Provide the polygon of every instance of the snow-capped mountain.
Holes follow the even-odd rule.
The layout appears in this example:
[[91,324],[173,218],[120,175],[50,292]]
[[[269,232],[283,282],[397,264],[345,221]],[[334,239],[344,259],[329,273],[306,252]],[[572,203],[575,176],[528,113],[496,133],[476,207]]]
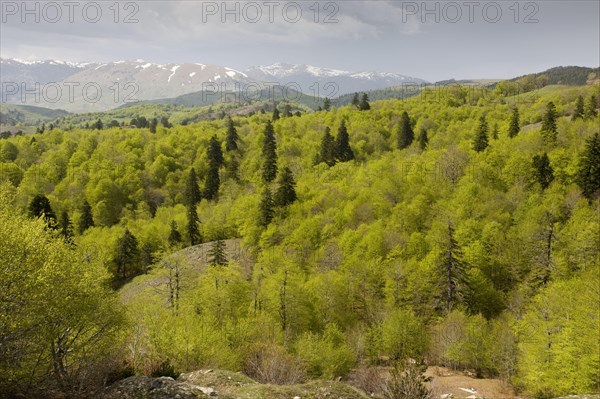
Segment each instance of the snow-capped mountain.
[[291,86],[298,84],[304,93],[314,94],[318,88],[320,96],[336,97],[345,94],[407,84],[414,85],[419,85],[426,82],[424,80],[394,73],[370,72],[355,72],[298,64],[275,63],[271,65],[251,67],[244,71],[249,77],[263,81],[274,81]]
[[[173,64],[161,64],[140,60],[118,61],[103,63],[94,62],[78,63],[53,60],[41,61],[28,61],[13,59],[0,59],[1,102],[26,104],[77,112],[101,111],[119,107],[127,102],[165,99],[202,91],[220,93],[231,90],[235,91],[266,87],[266,83],[279,83],[310,95],[333,98],[343,94],[406,84],[421,84],[423,80],[392,73],[368,72],[352,72],[306,65],[278,64],[254,67],[241,71],[223,66],[195,63]],[[37,89],[38,95],[30,93]]]

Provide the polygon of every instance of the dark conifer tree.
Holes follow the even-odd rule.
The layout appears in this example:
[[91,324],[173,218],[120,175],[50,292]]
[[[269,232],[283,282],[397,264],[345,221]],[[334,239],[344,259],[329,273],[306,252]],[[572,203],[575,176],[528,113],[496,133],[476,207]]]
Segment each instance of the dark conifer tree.
[[188,222],[187,229],[187,237],[189,242],[191,246],[197,245],[197,244],[201,243],[201,236],[199,228],[199,219],[196,208],[196,205],[189,205],[188,203],[187,210],[187,218]]
[[280,119],[280,113],[277,107],[275,105],[272,117],[272,120],[275,121],[279,119]]
[[454,230],[449,222],[447,234],[443,243],[441,258],[438,264],[440,295],[441,302],[446,313],[450,313],[456,303],[462,301],[464,292],[466,291],[466,266],[462,260],[462,253],[454,237]]
[[532,160],[533,166],[535,170],[536,178],[543,190],[547,188],[554,179],[553,170],[551,166],[547,153],[542,154],[544,155],[535,155]]
[[597,111],[598,105],[596,97],[593,95],[591,95],[585,108],[585,118],[588,119],[593,119],[597,117],[598,115]]
[[557,124],[556,126],[557,113],[553,102],[549,102],[546,108],[546,112],[543,119],[541,131],[544,139],[546,143],[551,143],[555,142],[557,135]]
[[51,228],[57,228],[57,220],[56,216],[51,207],[48,198],[43,195],[37,194],[31,201],[28,208],[29,214],[30,217],[37,218],[43,217],[47,224]]
[[363,93],[362,97],[361,98],[359,106],[359,110],[365,111],[366,110],[370,110],[369,98],[368,97],[367,93]]
[[192,168],[189,173],[187,179],[186,186],[184,194],[184,198],[186,206],[190,206],[191,205],[195,206],[200,202],[201,198],[201,193],[198,184],[196,173],[194,168]]
[[259,209],[259,218],[258,222],[260,226],[265,227],[269,225],[272,220],[274,216],[274,205],[272,197],[271,192],[268,187],[265,187],[262,194]]
[[414,138],[414,134],[413,130],[411,126],[410,119],[408,114],[405,110],[401,117],[400,123],[398,127],[398,135],[397,140],[398,140],[397,144],[399,149],[403,149],[408,147],[413,142]]
[[152,118],[149,125],[149,129],[151,133],[156,133],[157,125],[158,127],[158,122],[157,118]]
[[218,140],[216,136],[213,135],[210,140],[207,150],[207,155],[208,161],[210,166],[214,166],[218,168],[222,166],[224,162],[224,158],[223,153],[221,148],[221,144]]
[[217,198],[220,185],[220,181],[219,170],[217,166],[211,163],[209,167],[206,179],[205,184],[203,195],[207,200],[212,200]]
[[274,200],[275,205],[280,206],[286,206],[292,203],[297,200],[297,195],[295,189],[296,184],[294,178],[292,171],[286,166],[281,172],[278,181],[278,188],[275,193]]
[[114,262],[117,266],[116,271],[116,278],[124,278],[136,274],[139,268],[140,262],[140,252],[138,246],[138,242],[135,236],[127,229],[118,241],[114,258]]
[[208,254],[209,256],[209,264],[212,266],[224,266],[228,264],[227,257],[225,251],[225,244],[223,240],[218,239],[213,242],[210,250]]
[[344,120],[342,120],[338,132],[336,139],[336,158],[341,162],[345,162],[350,161],[354,159],[354,154],[350,146],[349,141],[349,135]]
[[273,127],[271,122],[267,120],[267,124],[265,128],[262,153],[264,161],[263,162],[262,177],[265,182],[270,182],[274,180],[277,174],[277,164],[276,141]]
[[590,201],[596,198],[600,195],[600,134],[597,132],[586,141],[586,146],[584,152],[580,155],[579,162],[579,168],[577,174],[577,184],[581,187],[583,195]]
[[579,118],[583,118],[584,116],[584,100],[583,96],[579,95],[577,99],[575,108],[574,112],[572,116],[572,120],[575,120]]
[[178,228],[177,224],[173,219],[170,224],[170,231],[169,235],[168,240],[170,246],[175,247],[179,246],[182,242],[182,238],[181,234],[178,230]]
[[517,136],[520,130],[520,123],[519,112],[517,107],[516,106],[513,110],[509,126],[508,135],[511,138]]
[[324,100],[323,105],[323,110],[328,111],[330,110],[331,104],[330,100],[327,96]]
[[485,150],[488,146],[488,127],[485,115],[480,117],[478,129],[474,138],[473,145],[473,149],[478,152]]
[[317,157],[317,163],[324,162],[330,167],[336,164],[336,144],[334,139],[330,132],[330,128],[326,126],[325,131],[322,139],[320,151]]
[[358,93],[354,93],[351,103],[351,104],[357,108],[359,108],[360,102],[359,95]]
[[493,127],[492,134],[492,139],[497,140],[499,136],[499,128],[498,123],[495,123]]
[[237,131],[231,118],[229,117],[227,121],[227,128],[226,143],[225,148],[227,152],[235,151],[238,150],[238,143],[239,137]]
[[79,220],[78,226],[78,230],[79,234],[83,234],[87,229],[94,226],[94,222],[93,218],[92,211],[90,204],[85,200],[81,208],[81,216]]
[[59,230],[60,234],[67,243],[72,243],[73,230],[71,222],[67,211],[63,209],[58,225]]
[[290,104],[286,104],[284,107],[283,116],[286,117],[291,117],[292,115],[291,109],[292,109]]
[[427,130],[423,128],[422,128],[418,137],[419,146],[421,150],[425,150],[427,148],[429,140],[428,137]]

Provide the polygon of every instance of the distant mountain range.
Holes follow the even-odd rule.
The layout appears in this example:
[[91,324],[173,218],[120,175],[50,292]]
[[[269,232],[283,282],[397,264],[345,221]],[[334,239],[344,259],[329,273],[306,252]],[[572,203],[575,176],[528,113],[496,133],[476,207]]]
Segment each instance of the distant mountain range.
[[[223,66],[196,63],[174,64],[159,64],[142,60],[101,63],[75,63],[53,60],[32,62],[13,59],[0,59],[1,102],[33,105],[76,112],[93,112],[116,108],[134,101],[154,101],[162,99],[170,99],[201,92],[210,93],[213,98],[221,96],[226,97],[225,93],[242,92],[249,98],[270,88],[274,85],[285,86],[291,93],[300,92],[313,97],[337,97],[345,94],[407,84],[424,84],[425,80],[392,73],[370,72],[350,72],[306,65],[278,64],[252,67],[243,72]],[[37,87],[38,96],[28,92]]]

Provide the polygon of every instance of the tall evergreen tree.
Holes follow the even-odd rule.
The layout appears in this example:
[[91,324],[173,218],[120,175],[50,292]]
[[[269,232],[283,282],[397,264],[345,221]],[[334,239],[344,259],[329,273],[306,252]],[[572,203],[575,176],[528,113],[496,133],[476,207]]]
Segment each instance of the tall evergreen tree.
[[231,117],[228,117],[227,124],[227,131],[225,148],[227,152],[229,152],[238,150],[238,142],[239,138],[238,134]]
[[482,115],[480,118],[478,129],[474,138],[473,145],[473,149],[478,152],[485,150],[488,146],[488,127],[485,115]]
[[275,205],[280,206],[286,206],[292,203],[297,200],[297,195],[295,189],[295,185],[296,185],[293,174],[289,167],[285,167],[281,172],[278,181],[278,188],[275,193],[274,200]]
[[408,113],[405,110],[402,114],[400,122],[398,129],[397,144],[399,149],[404,149],[411,145],[414,139],[414,134]]
[[55,214],[50,205],[48,198],[45,195],[37,194],[31,201],[29,205],[28,210],[30,217],[37,218],[43,217],[47,224],[51,228],[57,228],[57,219]]
[[209,167],[205,183],[203,194],[204,198],[208,200],[212,200],[217,198],[220,185],[219,169],[216,165],[211,163]]
[[541,131],[543,137],[546,143],[551,143],[555,142],[557,135],[557,128],[556,124],[557,114],[554,103],[549,101],[546,108],[546,112],[544,116]]
[[442,250],[443,250],[439,264],[438,262],[439,279],[441,298],[445,312],[450,313],[456,303],[462,301],[464,292],[466,291],[466,267],[462,259],[462,253],[454,237],[454,230],[449,222],[448,228]]
[[207,150],[207,155],[208,161],[210,166],[215,166],[218,168],[222,166],[224,162],[224,158],[220,143],[215,135],[213,135],[210,140]]
[[191,246],[197,245],[197,244],[201,243],[201,236],[199,228],[199,219],[196,208],[196,204],[188,204],[187,209],[187,218],[188,222],[187,229],[187,237],[189,242]]
[[262,152],[264,161],[263,162],[262,177],[265,182],[270,182],[274,180],[277,174],[277,157],[276,148],[277,146],[273,127],[271,122],[267,121],[264,133],[263,146]]
[[157,125],[158,127],[158,122],[157,118],[152,118],[149,125],[149,129],[151,133],[156,133]]
[[359,105],[359,110],[363,110],[362,111],[366,110],[370,110],[371,106],[370,108],[369,99],[367,93],[363,93]]
[[330,128],[326,126],[325,132],[321,141],[321,146],[320,151],[317,157],[317,163],[324,162],[330,167],[336,164],[336,144],[334,139],[330,132]]
[[137,239],[127,228],[124,233],[120,238],[117,243],[115,255],[113,260],[117,267],[115,277],[126,278],[129,276],[134,275],[138,272],[140,265],[140,251],[139,251]]
[[323,105],[323,110],[328,111],[329,111],[331,106],[331,102],[329,98],[327,96],[324,100]]
[[292,109],[290,104],[286,104],[284,107],[283,117],[291,117],[292,115],[291,109]]
[[354,93],[354,94],[351,101],[351,105],[356,106],[354,107],[359,108],[360,102],[359,95],[358,93]]
[[81,208],[81,216],[79,220],[78,226],[78,230],[79,234],[83,234],[87,229],[94,226],[94,222],[91,207],[87,200],[85,200]]
[[259,218],[258,222],[261,227],[267,227],[271,222],[274,216],[274,205],[270,189],[267,187],[265,187],[262,194],[260,203],[259,208]]
[[277,107],[275,105],[272,117],[272,120],[275,121],[279,119],[280,119],[280,113]]
[[59,230],[61,235],[66,242],[71,243],[73,234],[72,224],[67,211],[63,209],[58,225]]
[[421,128],[419,135],[417,139],[419,143],[419,146],[421,150],[425,150],[427,148],[429,140],[428,137],[427,130],[423,128]]
[[495,122],[492,131],[492,139],[497,140],[499,136],[499,127],[497,122]]
[[583,195],[590,201],[596,198],[600,195],[600,135],[597,131],[594,135],[587,140],[585,149],[579,159],[579,168],[577,174],[577,184],[581,187]]
[[191,205],[195,207],[201,200],[201,193],[198,184],[196,173],[194,168],[191,168],[187,179],[186,186],[184,194],[184,198],[186,206],[190,206]]
[[208,254],[209,256],[209,264],[212,266],[224,266],[228,264],[227,257],[225,251],[225,244],[223,240],[218,239],[213,242],[210,250]]
[[178,230],[178,228],[177,223],[173,219],[170,224],[170,231],[168,239],[169,245],[173,247],[176,247],[182,243],[182,238],[181,234]]
[[550,163],[547,153],[544,153],[542,156],[536,155],[533,157],[532,161],[536,176],[536,178],[543,190],[547,188],[554,179],[553,170]]
[[343,119],[339,127],[338,132],[336,139],[336,158],[341,162],[346,162],[350,161],[354,159],[354,154],[350,146],[349,141],[349,135],[344,121]]
[[584,116],[584,100],[583,96],[579,95],[577,99],[575,108],[574,112],[572,116],[572,120],[575,120],[579,118],[583,118]]
[[513,110],[509,126],[508,135],[511,138],[517,136],[520,130],[520,121],[519,112],[517,107],[514,107]]
[[585,108],[585,118],[588,119],[593,119],[597,117],[598,115],[597,111],[598,105],[596,97],[593,95],[591,95]]

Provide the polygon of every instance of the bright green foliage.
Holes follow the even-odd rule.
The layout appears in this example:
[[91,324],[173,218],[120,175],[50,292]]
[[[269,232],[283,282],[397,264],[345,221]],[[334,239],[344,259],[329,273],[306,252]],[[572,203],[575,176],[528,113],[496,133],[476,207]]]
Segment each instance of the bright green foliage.
[[546,107],[546,112],[544,116],[541,129],[542,135],[546,143],[553,143],[556,141],[557,133],[557,126],[556,121],[558,116],[556,110],[555,106],[553,102],[549,102]]
[[225,245],[224,241],[220,240],[215,240],[212,245],[210,250],[208,254],[209,256],[209,264],[213,266],[222,266],[227,265],[228,261],[225,252]]
[[584,152],[581,154],[579,162],[579,169],[577,173],[577,181],[582,190],[584,196],[590,200],[597,197],[600,190],[600,133],[596,133],[587,140]]
[[345,341],[345,337],[338,327],[333,324],[328,324],[321,336],[313,333],[307,333],[300,337],[296,344],[296,350],[300,358],[307,364],[308,374],[313,377],[318,378],[332,379],[345,374],[351,369],[355,361],[355,356],[348,347]]
[[335,165],[336,161],[336,148],[335,141],[333,137],[330,132],[330,128],[326,127],[321,141],[321,145],[320,150],[316,158],[316,164],[323,162],[329,166]]
[[296,201],[297,197],[295,189],[296,184],[292,172],[289,167],[285,167],[281,172],[278,181],[278,187],[273,199],[276,206],[281,206],[281,207],[289,205]]
[[227,152],[235,151],[238,150],[238,146],[239,136],[235,127],[232,119],[228,116],[227,123],[227,131],[226,135],[225,148]]
[[547,153],[542,154],[544,155],[535,155],[532,160],[533,166],[535,170],[536,179],[544,191],[554,179],[554,172],[549,159]]
[[18,155],[19,151],[17,147],[11,142],[7,141],[2,141],[4,142],[0,142],[0,162],[10,162],[15,161]]
[[573,112],[572,116],[572,120],[581,119],[584,117],[584,100],[583,96],[579,95],[577,99],[574,112]]
[[428,342],[426,330],[424,323],[410,310],[393,310],[386,318],[381,327],[383,353],[385,353],[394,360],[405,361],[409,359],[423,359],[428,347]]
[[84,260],[84,253],[53,236],[46,230],[42,221],[25,219],[11,204],[11,198],[2,190],[0,205],[0,236],[4,237],[0,250],[0,366],[0,392],[7,397],[51,397],[51,390],[62,391],[66,394],[85,396],[100,385],[108,370],[102,368],[102,364],[108,364],[113,358],[115,362],[121,349],[118,345],[118,338],[124,330],[124,316],[117,298],[105,285],[108,274],[99,261]]
[[520,130],[520,125],[519,112],[517,107],[515,107],[512,112],[511,118],[508,130],[508,137],[512,138],[518,135],[518,134]]
[[85,200],[80,210],[81,214],[78,225],[78,230],[79,234],[83,234],[87,229],[94,226],[94,222],[91,207],[87,200]]
[[407,148],[413,142],[414,138],[414,134],[408,113],[405,110],[402,114],[399,126],[398,127],[398,148],[401,149]]
[[335,143],[336,157],[340,162],[347,162],[353,160],[355,156],[349,143],[349,135],[346,126],[345,120],[342,120],[338,129],[338,134],[337,134]]
[[277,146],[274,130],[271,121],[267,121],[264,132],[263,145],[262,149],[263,161],[262,177],[264,182],[270,182],[274,180],[277,174],[277,152],[276,154]]
[[598,116],[597,109],[599,105],[598,104],[597,99],[595,95],[591,95],[586,105],[585,112],[585,118],[588,119],[593,119],[597,117]]
[[485,115],[480,117],[479,124],[476,134],[473,141],[473,149],[478,152],[485,150],[488,146],[488,126]]
[[113,260],[116,266],[115,274],[115,278],[119,278],[124,279],[128,277],[133,276],[141,272],[141,266],[140,251],[137,238],[126,228],[125,231],[117,243],[115,254]]

